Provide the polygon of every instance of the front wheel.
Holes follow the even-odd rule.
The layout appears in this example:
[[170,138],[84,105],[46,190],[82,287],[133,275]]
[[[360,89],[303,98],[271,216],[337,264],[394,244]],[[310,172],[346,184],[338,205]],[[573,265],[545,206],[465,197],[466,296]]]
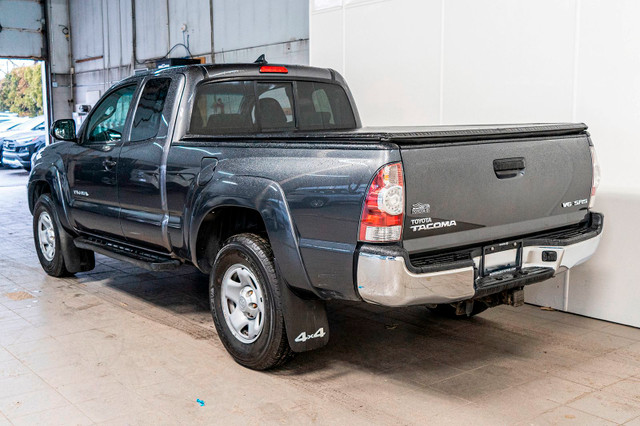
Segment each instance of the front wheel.
[[42,267],[47,274],[56,277],[64,277],[72,274],[67,270],[61,248],[60,239],[60,232],[54,205],[52,200],[48,194],[42,194],[38,200],[34,208],[33,223],[33,232],[37,254]]
[[213,319],[220,339],[235,361],[242,365],[255,370],[264,370],[284,364],[293,354],[287,340],[280,294],[280,282],[276,271],[271,248],[268,241],[257,235],[247,233],[234,236],[228,239],[215,258],[210,277],[210,300]]

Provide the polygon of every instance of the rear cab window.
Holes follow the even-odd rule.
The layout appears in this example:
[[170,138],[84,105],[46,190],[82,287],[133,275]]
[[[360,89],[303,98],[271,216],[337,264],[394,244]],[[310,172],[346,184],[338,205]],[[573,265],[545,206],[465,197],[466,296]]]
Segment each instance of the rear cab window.
[[332,84],[313,82],[298,82],[297,86],[299,119],[299,127],[303,130],[315,130],[348,129],[355,128],[356,125],[354,115],[348,98],[342,87]]
[[206,82],[197,87],[189,128],[186,134],[195,135],[220,135],[238,133],[277,132],[321,130],[339,130],[352,129],[356,127],[356,120],[348,97],[342,87],[336,84],[310,81],[259,81],[247,80],[242,81]]
[[278,131],[295,128],[294,112],[293,107],[293,85],[290,83],[257,83],[258,105],[261,129],[264,131]]
[[255,94],[252,82],[248,81],[234,81],[230,82],[207,83],[197,89],[189,130],[190,134],[206,135],[236,133],[249,133],[257,131],[255,113]]

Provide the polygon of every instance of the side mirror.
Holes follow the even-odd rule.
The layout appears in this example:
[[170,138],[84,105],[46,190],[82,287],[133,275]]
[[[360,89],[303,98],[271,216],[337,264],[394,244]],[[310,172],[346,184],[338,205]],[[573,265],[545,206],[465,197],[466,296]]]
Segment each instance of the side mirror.
[[53,124],[50,131],[50,135],[54,138],[58,140],[66,141],[75,142],[77,141],[76,134],[76,130],[75,121],[71,119],[64,119],[60,120],[56,120]]

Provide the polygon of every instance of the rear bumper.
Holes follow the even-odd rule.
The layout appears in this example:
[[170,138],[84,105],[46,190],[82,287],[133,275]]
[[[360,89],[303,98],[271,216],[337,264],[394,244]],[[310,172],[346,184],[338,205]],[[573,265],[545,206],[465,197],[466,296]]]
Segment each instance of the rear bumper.
[[[470,249],[453,259],[449,256],[448,261],[438,262],[438,256],[426,266],[416,267],[409,258],[408,253],[399,247],[385,248],[369,245],[362,246],[359,252],[357,270],[357,287],[360,297],[367,302],[387,306],[402,306],[451,303],[475,298],[542,281],[586,261],[595,253],[600,241],[603,224],[603,216],[598,213],[590,213],[589,221],[583,224],[580,228],[574,227],[569,230],[562,230],[521,238],[520,258],[521,262],[517,269],[484,277],[479,274],[482,256],[482,248]],[[556,259],[552,261],[542,259],[542,252],[556,252]]]

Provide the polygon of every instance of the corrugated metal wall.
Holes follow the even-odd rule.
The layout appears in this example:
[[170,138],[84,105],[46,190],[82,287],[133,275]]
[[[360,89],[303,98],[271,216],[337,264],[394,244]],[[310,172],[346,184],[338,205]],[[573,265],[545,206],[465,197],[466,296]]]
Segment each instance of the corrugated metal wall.
[[245,62],[254,60],[263,52],[271,62],[308,64],[308,2],[304,0],[248,0],[240,2],[232,0],[70,0],[72,53],[75,71],[75,104],[91,103],[115,82],[131,74],[134,68],[146,68],[162,57],[189,57],[187,49],[180,44],[188,45],[192,56],[204,56],[207,62],[212,62],[212,53],[216,62]]
[[28,58],[39,59],[43,59],[46,53],[44,46],[43,31],[43,11],[41,3],[33,0],[0,0],[0,57]]

